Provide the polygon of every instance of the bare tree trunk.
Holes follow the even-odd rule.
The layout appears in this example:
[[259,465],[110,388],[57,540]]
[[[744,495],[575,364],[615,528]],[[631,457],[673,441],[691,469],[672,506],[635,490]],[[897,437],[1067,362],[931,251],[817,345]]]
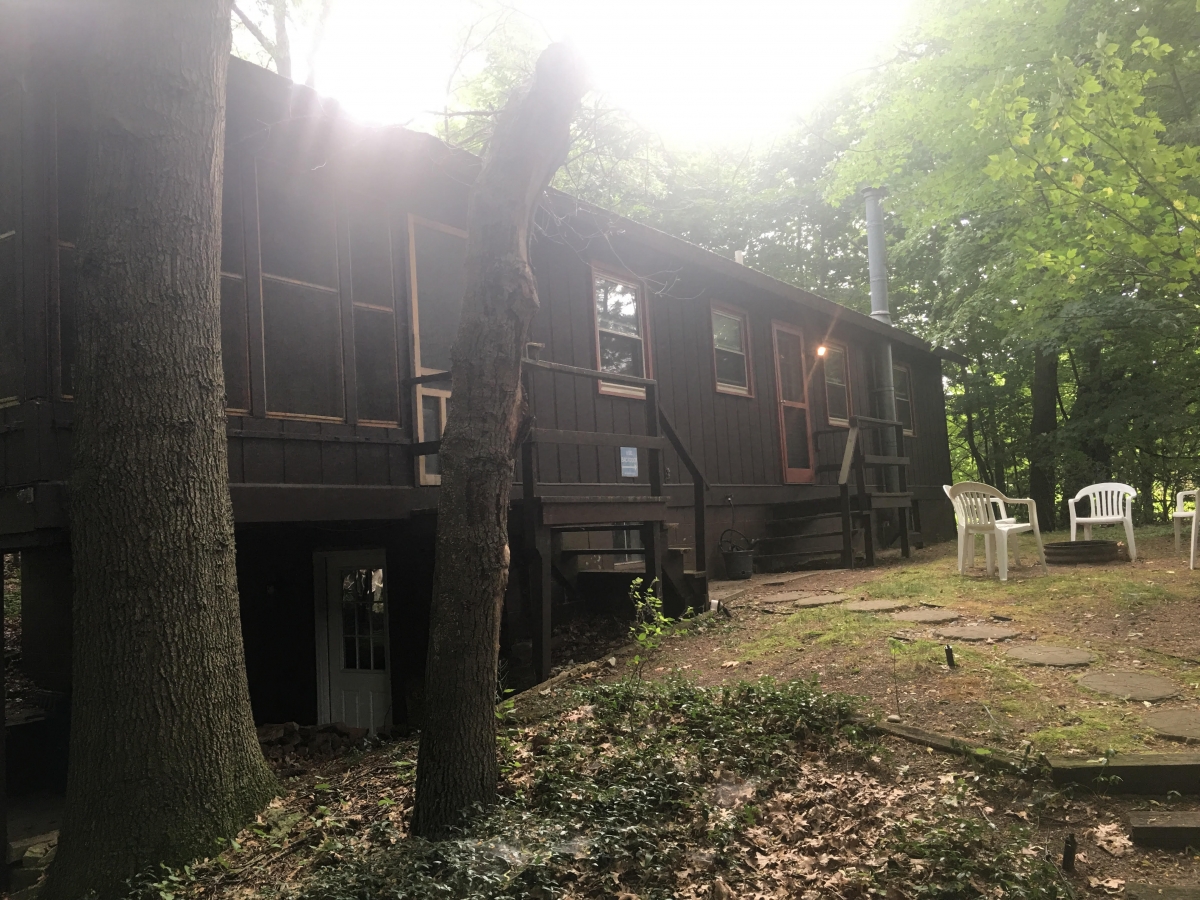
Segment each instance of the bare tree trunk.
[[287,23],[287,8],[288,0],[273,0],[273,9],[275,33],[274,50],[272,54],[275,61],[278,74],[285,78],[292,79],[292,64],[289,33]]
[[465,299],[453,356],[453,400],[439,453],[442,469],[437,532],[435,580],[425,698],[427,719],[421,735],[413,829],[426,836],[440,836],[473,805],[493,802],[499,775],[495,743],[495,704],[500,614],[510,563],[507,522],[513,472],[512,449],[518,423],[521,361],[531,321],[539,305],[527,253],[534,212],[552,176],[565,159],[570,144],[569,127],[585,90],[579,62],[564,45],[554,44],[541,55],[529,91],[511,100],[499,119],[469,201]]
[[71,486],[71,532],[75,592],[71,745],[66,809],[60,844],[42,900],[76,900],[90,891],[100,898],[123,896],[125,880],[162,862],[176,864],[213,852],[215,838],[235,833],[272,794],[275,784],[258,747],[251,717],[240,626],[227,469],[218,283],[226,69],[230,45],[229,0],[160,0],[154,3],[105,3],[93,24],[95,52],[89,63],[93,115],[80,251],[79,341]]
[[1040,531],[1053,531],[1055,526],[1056,473],[1053,434],[1057,428],[1058,358],[1057,349],[1049,350],[1039,347],[1035,351],[1031,398],[1032,410],[1030,460],[1030,496],[1037,504]]

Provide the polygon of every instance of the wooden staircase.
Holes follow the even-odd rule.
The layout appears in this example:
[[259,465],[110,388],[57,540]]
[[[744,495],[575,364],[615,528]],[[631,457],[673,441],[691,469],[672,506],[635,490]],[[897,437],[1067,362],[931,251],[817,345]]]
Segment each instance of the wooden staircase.
[[[533,616],[533,664],[539,681],[547,679],[551,668],[551,600],[557,562],[568,555],[641,554],[645,561],[643,577],[647,583],[659,580],[666,614],[679,615],[688,609],[703,610],[708,606],[705,528],[705,501],[708,484],[657,401],[657,382],[651,379],[606,373],[528,358],[524,360],[526,396],[533,396],[528,373],[537,369],[644,389],[645,434],[619,434],[538,428],[535,418],[528,418],[521,429],[520,448],[522,493],[521,514],[525,582]],[[648,482],[646,495],[547,495],[539,483],[535,450],[538,444],[573,444],[583,446],[638,447],[648,451]],[[663,492],[662,452],[669,442],[692,477],[695,547],[667,547],[669,508]],[[641,548],[584,549],[555,549],[555,533],[619,530],[640,532]],[[693,568],[687,568],[687,555],[694,554]]]
[[[899,422],[859,416],[851,418],[849,429],[831,429],[814,432],[817,441],[844,438],[841,463],[818,465],[817,475],[837,472],[837,494],[811,500],[794,501],[773,506],[768,524],[769,535],[757,543],[756,564],[764,571],[776,571],[838,560],[843,568],[854,568],[860,554],[868,566],[875,565],[875,544],[883,511],[890,511],[891,533],[885,535],[885,547],[899,542],[902,557],[909,558],[912,545],[921,546],[919,507],[908,488],[907,471],[910,461],[904,451],[903,426]],[[884,452],[887,431],[895,433],[895,455]],[[869,485],[866,471],[874,474]],[[896,489],[887,490],[889,479]]]

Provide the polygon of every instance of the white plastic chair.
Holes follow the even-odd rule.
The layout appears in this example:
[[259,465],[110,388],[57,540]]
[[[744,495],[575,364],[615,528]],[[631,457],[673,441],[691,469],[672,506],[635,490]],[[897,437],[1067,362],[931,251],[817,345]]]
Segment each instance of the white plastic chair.
[[[1130,559],[1137,560],[1132,519],[1132,499],[1137,496],[1137,491],[1129,485],[1110,482],[1091,485],[1081,489],[1074,498],[1068,500],[1070,517],[1070,541],[1076,541],[1077,525],[1083,524],[1084,540],[1091,540],[1093,525],[1124,525]],[[1089,514],[1086,518],[1077,515],[1076,504],[1085,497],[1089,498]]]
[[[1190,520],[1190,554],[1189,569],[1196,569],[1197,529],[1197,522],[1200,505],[1198,498],[1200,494],[1197,490],[1178,491],[1176,509],[1172,516],[1175,536],[1175,548],[1177,555],[1180,549],[1181,525],[1184,520]],[[1193,509],[1185,510],[1185,503],[1187,498],[1192,499]]]
[[[958,570],[960,575],[965,573],[966,568],[975,566],[975,533],[968,536],[964,533],[965,519],[957,499],[951,495],[951,485],[943,485],[943,489],[953,506],[958,534],[959,551],[958,558]],[[995,549],[994,535],[985,534],[985,558],[988,573],[992,571]],[[1002,500],[994,498],[993,502],[998,509],[997,521],[1005,523],[1015,523],[1016,519],[1008,516]],[[1020,566],[1019,547],[1014,539],[1013,548],[1015,564]]]
[[[1037,521],[1036,503],[1031,499],[1008,498],[995,488],[981,483],[963,482],[953,485],[947,493],[956,506],[956,515],[961,514],[960,544],[959,548],[960,568],[965,565],[968,542],[973,541],[974,534],[984,534],[994,541],[995,555],[1001,581],[1006,581],[1008,572],[1008,538],[1024,532],[1032,532],[1037,546],[1039,561],[1046,569],[1046,561]],[[1029,512],[1029,523],[1018,523],[1006,516],[996,517],[997,505],[1000,512],[1007,512],[1005,505],[1024,504]],[[988,558],[987,575],[993,574],[993,560]]]

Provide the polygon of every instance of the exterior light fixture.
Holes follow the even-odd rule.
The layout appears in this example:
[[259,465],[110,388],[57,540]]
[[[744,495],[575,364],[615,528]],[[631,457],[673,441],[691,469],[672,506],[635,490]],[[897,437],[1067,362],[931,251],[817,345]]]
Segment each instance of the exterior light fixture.
[[825,346],[819,346],[817,349],[817,354],[819,357],[823,357],[826,355],[827,349]]

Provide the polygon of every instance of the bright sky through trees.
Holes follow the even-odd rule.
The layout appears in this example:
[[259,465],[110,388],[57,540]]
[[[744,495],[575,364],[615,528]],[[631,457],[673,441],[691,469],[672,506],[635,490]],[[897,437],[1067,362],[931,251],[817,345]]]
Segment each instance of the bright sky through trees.
[[[509,0],[502,5],[490,0],[336,0],[317,62],[317,89],[338,99],[348,111],[365,119],[422,126],[445,102],[447,88],[471,25],[476,43],[503,14],[540,41],[570,40],[583,55],[598,87],[612,104],[628,109],[641,123],[674,142],[701,143],[736,142],[769,136],[807,109],[843,77],[887,55],[909,9],[910,0],[747,0],[735,4],[708,0]],[[306,79],[306,34],[297,34],[297,81]],[[464,62],[465,75],[483,65],[480,53]]]

